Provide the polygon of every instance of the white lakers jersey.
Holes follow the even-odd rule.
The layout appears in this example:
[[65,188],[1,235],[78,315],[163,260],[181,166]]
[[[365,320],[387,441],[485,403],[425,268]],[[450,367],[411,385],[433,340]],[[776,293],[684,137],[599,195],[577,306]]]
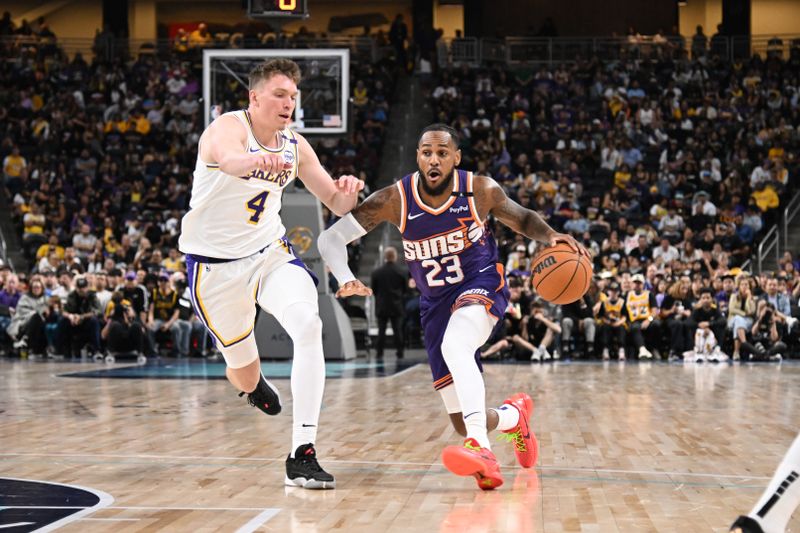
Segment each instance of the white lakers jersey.
[[190,209],[182,218],[182,232],[179,239],[179,250],[184,253],[223,259],[233,259],[244,258],[257,252],[284,235],[285,229],[279,215],[283,189],[296,177],[299,162],[297,139],[289,127],[278,133],[280,146],[274,149],[265,147],[254,137],[248,110],[225,113],[239,119],[247,130],[248,145],[246,149],[253,153],[259,152],[282,153],[285,161],[292,163],[292,168],[275,174],[256,169],[244,176],[231,176],[221,171],[218,164],[211,164],[201,160],[199,152],[193,176]]

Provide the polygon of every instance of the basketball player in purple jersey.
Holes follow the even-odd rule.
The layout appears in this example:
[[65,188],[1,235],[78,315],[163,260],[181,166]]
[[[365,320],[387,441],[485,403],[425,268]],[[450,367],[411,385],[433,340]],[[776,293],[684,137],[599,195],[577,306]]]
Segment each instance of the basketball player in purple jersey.
[[322,256],[341,286],[336,296],[369,295],[371,290],[358,281],[347,266],[346,244],[362,236],[382,222],[387,221],[398,227],[402,235],[404,256],[421,295],[421,317],[427,351],[435,388],[439,390],[454,427],[467,438],[462,446],[447,446],[442,455],[445,466],[455,474],[475,477],[481,490],[502,486],[503,479],[486,433],[493,428],[503,431],[514,444],[518,461],[524,467],[532,467],[536,460],[536,442],[528,423],[534,405],[526,393],[515,393],[498,408],[486,410],[479,349],[487,340],[503,315],[508,302],[508,294],[495,240],[486,221],[490,214],[521,234],[549,245],[564,242],[580,253],[589,254],[571,236],[555,232],[536,212],[523,208],[508,197],[494,180],[457,169],[461,158],[456,130],[442,124],[434,124],[424,129],[418,143],[417,155],[418,171],[375,193],[350,213],[320,235],[318,245]]

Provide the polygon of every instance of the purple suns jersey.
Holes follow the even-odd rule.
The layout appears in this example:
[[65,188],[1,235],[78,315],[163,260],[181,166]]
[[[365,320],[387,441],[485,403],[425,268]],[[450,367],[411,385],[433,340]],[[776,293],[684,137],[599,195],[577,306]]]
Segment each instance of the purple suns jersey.
[[[436,209],[424,204],[418,191],[420,177],[418,173],[411,174],[396,183],[402,198],[401,225],[400,230],[403,241],[403,251],[410,273],[423,297],[429,301],[447,297],[460,289],[470,289],[475,280],[484,281],[480,285],[488,290],[476,290],[475,298],[485,303],[490,303],[493,294],[481,294],[489,290],[496,292],[504,287],[502,265],[498,263],[497,244],[487,224],[479,218],[472,193],[473,177],[471,172],[456,169],[452,195],[445,204]],[[497,283],[489,289],[487,282]]]

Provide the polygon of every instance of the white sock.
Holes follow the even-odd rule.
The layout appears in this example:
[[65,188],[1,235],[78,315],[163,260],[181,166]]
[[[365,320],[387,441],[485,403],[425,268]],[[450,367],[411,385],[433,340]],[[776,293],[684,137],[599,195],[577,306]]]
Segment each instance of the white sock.
[[519,418],[520,414],[517,408],[508,404],[504,404],[499,407],[492,409],[498,414],[498,421],[497,430],[502,431],[513,429],[519,424]]
[[793,513],[800,503],[800,434],[798,434],[776,471],[766,490],[762,495],[760,499],[748,516],[758,521],[765,533],[783,533]]
[[486,423],[485,388],[483,378],[475,360],[475,353],[488,338],[493,327],[493,323],[483,307],[478,305],[468,305],[453,312],[446,328],[441,347],[443,357],[453,378],[453,383],[461,406],[468,437],[476,440],[481,447],[490,449],[490,443],[487,432]]
[[322,342],[321,323],[316,305],[305,302],[299,302],[288,307],[285,312],[281,324],[293,340],[294,349],[291,373],[291,388],[293,400],[293,427],[291,457],[294,457],[295,450],[301,445],[315,442],[325,382],[325,366]]

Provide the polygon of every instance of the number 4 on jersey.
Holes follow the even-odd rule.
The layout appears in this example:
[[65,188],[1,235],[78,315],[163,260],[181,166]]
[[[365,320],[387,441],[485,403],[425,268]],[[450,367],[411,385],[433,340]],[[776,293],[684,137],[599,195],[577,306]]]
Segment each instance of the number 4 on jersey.
[[269,191],[264,191],[254,197],[247,202],[246,207],[252,214],[248,221],[251,224],[257,225],[265,208],[266,201],[269,194]]

